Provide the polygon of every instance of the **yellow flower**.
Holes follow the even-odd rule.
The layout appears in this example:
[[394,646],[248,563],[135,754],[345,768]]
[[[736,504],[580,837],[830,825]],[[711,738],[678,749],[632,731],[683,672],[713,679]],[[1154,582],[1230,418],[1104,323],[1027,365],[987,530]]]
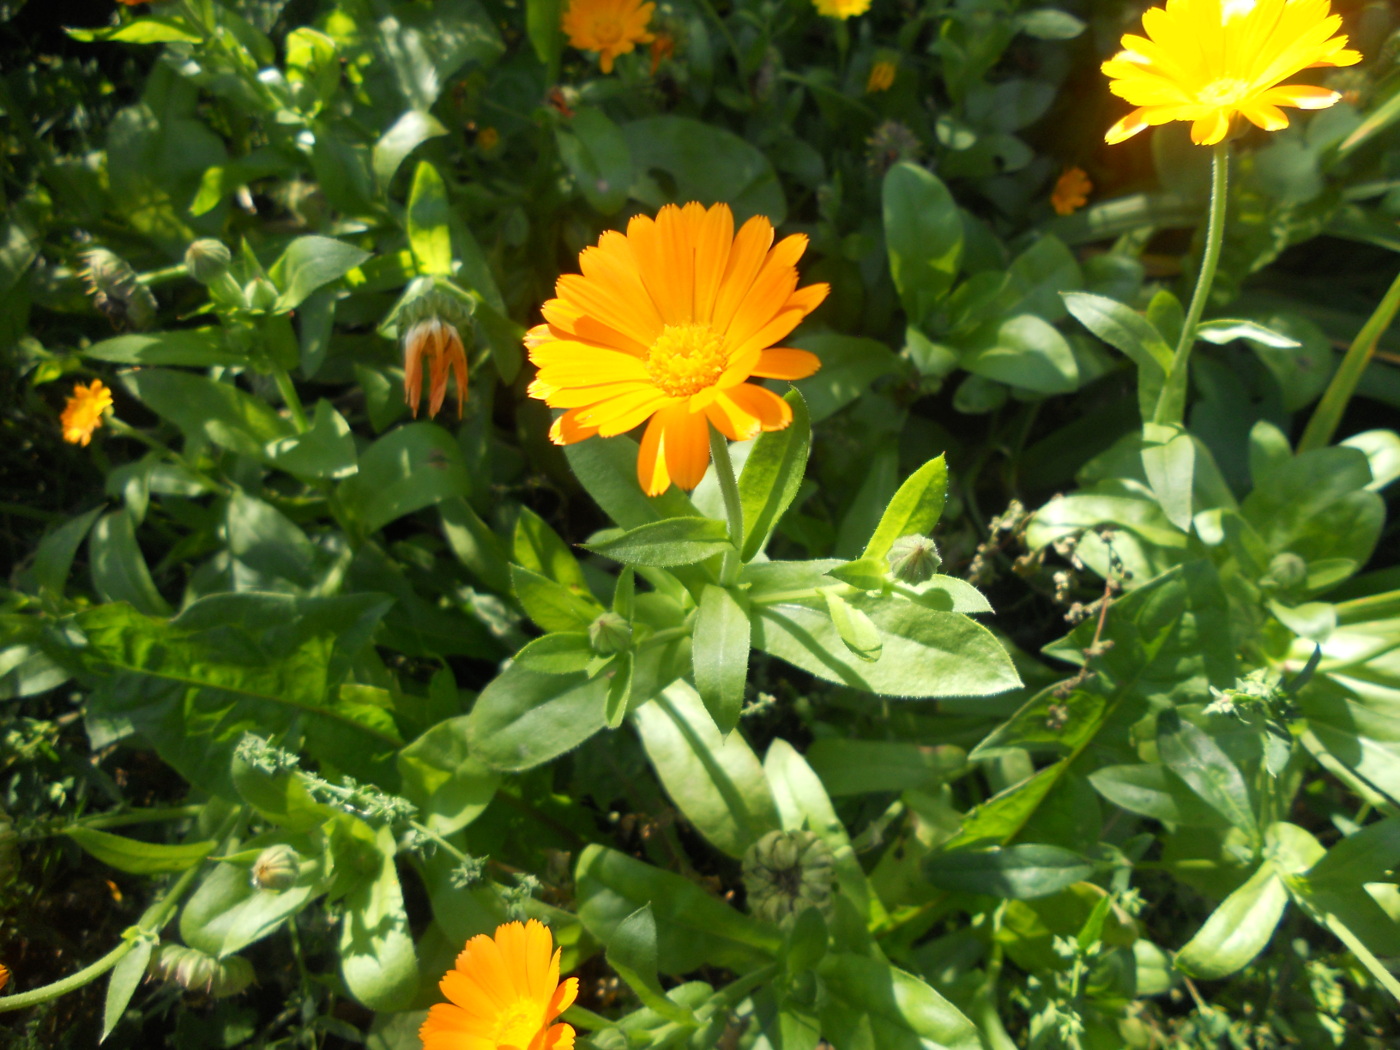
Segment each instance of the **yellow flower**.
[[819,14],[844,19],[863,14],[869,9],[872,0],[814,0],[814,5]]
[[580,255],[581,275],[562,275],[556,286],[557,297],[542,306],[546,323],[531,330],[524,340],[539,371],[528,393],[564,411],[549,432],[554,443],[569,444],[597,435],[619,435],[649,420],[638,458],[639,481],[648,495],[660,495],[672,482],[691,490],[701,481],[709,461],[709,424],[733,441],[789,426],[792,407],[773,392],[745,381],[752,377],[796,380],[813,374],[821,364],[813,353],[776,347],[829,293],[826,283],[797,288],[796,263],[808,245],[805,235],[792,235],[773,245],[773,224],[761,215],[750,219],[735,233],[728,205],[664,206],[656,218],[633,217],[625,234],[610,230]]
[[611,73],[617,56],[633,51],[637,43],[650,43],[654,38],[646,29],[656,5],[652,2],[640,3],[636,0],[571,0],[562,18],[562,29],[568,35],[570,44],[578,49],[599,52],[602,73]]
[[112,393],[101,380],[93,380],[86,388],[81,384],[75,385],[73,394],[68,398],[60,419],[63,430],[63,439],[70,443],[86,446],[90,443],[92,433],[102,424],[104,412],[113,405]]
[[416,418],[421,395],[424,356],[430,359],[430,385],[429,416],[434,418],[441,408],[446,394],[449,370],[455,374],[458,415],[462,416],[467,390],[467,365],[463,343],[456,328],[435,316],[430,316],[410,326],[405,336],[405,400]]
[[1055,184],[1050,200],[1055,212],[1060,215],[1069,215],[1086,204],[1093,187],[1086,173],[1080,167],[1071,167],[1064,171]]
[[888,90],[894,82],[897,66],[895,62],[890,60],[879,60],[872,66],[866,86],[866,93],[873,93]]
[[1320,87],[1280,83],[1301,70],[1316,66],[1347,66],[1361,61],[1360,53],[1346,49],[1347,36],[1333,36],[1341,26],[1341,17],[1330,14],[1329,0],[1168,0],[1165,8],[1149,8],[1142,17],[1146,37],[1129,34],[1122,37],[1123,50],[1100,67],[1111,80],[1110,91],[1138,108],[1110,128],[1105,137],[1110,144],[1126,140],[1146,127],[1179,120],[1192,122],[1191,137],[1196,144],[1211,145],[1224,140],[1236,113],[1269,132],[1290,124],[1280,105],[1314,110],[1329,107],[1341,98],[1340,94]]
[[568,1023],[551,1023],[574,1002],[577,992],[577,978],[559,981],[560,950],[554,950],[550,930],[533,918],[528,923],[512,922],[498,926],[493,938],[483,934],[470,939],[438,986],[451,1003],[434,1004],[419,1031],[425,1050],[572,1050],[576,1033]]

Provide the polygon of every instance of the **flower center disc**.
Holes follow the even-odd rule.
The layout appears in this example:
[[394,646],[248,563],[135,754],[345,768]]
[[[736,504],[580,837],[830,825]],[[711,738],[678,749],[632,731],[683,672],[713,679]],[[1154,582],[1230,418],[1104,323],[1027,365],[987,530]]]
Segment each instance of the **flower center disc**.
[[1197,101],[1202,104],[1213,106],[1228,106],[1236,104],[1250,93],[1250,83],[1240,78],[1220,78],[1202,87],[1197,93]]
[[497,1047],[510,1047],[526,1050],[543,1027],[544,1015],[541,1003],[530,999],[520,999],[499,1013],[492,1039]]
[[651,381],[666,394],[675,397],[688,397],[714,384],[723,373],[727,363],[722,336],[707,324],[666,325],[648,352],[646,367]]
[[623,27],[621,19],[613,15],[599,15],[592,21],[592,29],[594,37],[598,44],[606,46],[617,42],[623,38]]

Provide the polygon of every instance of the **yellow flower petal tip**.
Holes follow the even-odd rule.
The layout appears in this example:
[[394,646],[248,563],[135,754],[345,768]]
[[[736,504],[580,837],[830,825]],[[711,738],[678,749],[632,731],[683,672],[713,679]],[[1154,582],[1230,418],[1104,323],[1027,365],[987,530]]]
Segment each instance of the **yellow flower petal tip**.
[[883,59],[875,62],[871,69],[866,86],[866,93],[872,93],[886,91],[893,85],[897,70],[897,65],[894,61]]
[[1056,182],[1050,198],[1051,205],[1056,213],[1063,216],[1071,214],[1086,204],[1093,186],[1087,175],[1081,168],[1071,167],[1063,172]]
[[814,0],[814,5],[819,14],[844,20],[865,13],[871,5],[871,0]]
[[412,325],[406,332],[404,340],[405,368],[405,400],[416,418],[420,404],[424,360],[429,363],[429,417],[436,417],[445,399],[450,371],[455,376],[458,417],[462,417],[467,391],[467,364],[464,346],[457,328],[435,316],[430,316]]
[[798,288],[796,264],[807,246],[807,237],[795,234],[775,243],[773,225],[761,215],[751,218],[736,232],[728,205],[665,205],[655,218],[633,217],[625,233],[609,231],[580,255],[580,274],[564,274],[542,309],[545,322],[526,334],[525,343],[538,372],[528,393],[563,411],[549,433],[555,444],[570,444],[595,435],[616,436],[647,422],[638,458],[638,478],[647,495],[661,495],[673,482],[688,491],[700,483],[710,462],[709,425],[731,440],[748,440],[763,431],[783,430],[792,420],[791,406],[774,392],[748,381],[753,378],[797,380],[815,373],[821,362],[808,351],[776,347],[828,295],[826,283]]
[[633,51],[638,43],[652,43],[653,37],[647,28],[656,7],[654,2],[641,3],[636,0],[570,0],[560,26],[574,48],[598,53],[602,72],[607,74],[612,72],[615,60],[620,55]]
[[68,399],[60,417],[64,441],[86,447],[90,443],[93,432],[102,425],[104,414],[113,404],[112,393],[101,380],[93,380],[87,387],[76,383],[73,393]]
[[1340,100],[1340,93],[1314,86],[1282,82],[1309,67],[1346,66],[1361,61],[1360,53],[1346,48],[1348,37],[1338,34],[1342,18],[1331,13],[1329,0],[1168,0],[1164,8],[1148,8],[1143,17],[1144,36],[1124,35],[1120,52],[1100,67],[1111,80],[1110,91],[1137,108],[1111,127],[1104,138],[1110,144],[1122,142],[1149,126],[1189,120],[1194,143],[1211,146],[1225,139],[1237,114],[1268,132],[1289,126],[1281,106],[1321,110]]
[[554,949],[550,929],[533,918],[526,923],[510,922],[499,926],[492,937],[484,934],[472,937],[438,985],[449,1002],[432,1005],[419,1033],[425,1050],[572,1050],[575,1034],[572,1026],[554,1020],[572,1004],[577,994],[577,978],[559,981],[561,949]]

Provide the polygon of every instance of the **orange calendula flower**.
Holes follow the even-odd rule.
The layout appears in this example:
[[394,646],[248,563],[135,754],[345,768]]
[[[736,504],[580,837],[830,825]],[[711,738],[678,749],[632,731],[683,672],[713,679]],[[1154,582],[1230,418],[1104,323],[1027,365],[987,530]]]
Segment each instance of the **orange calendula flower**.
[[70,443],[86,446],[90,443],[93,432],[102,424],[104,412],[113,405],[112,393],[101,380],[94,380],[87,386],[76,384],[72,395],[68,398],[60,419],[63,430],[63,439]]
[[654,37],[646,30],[655,8],[655,2],[640,3],[636,0],[571,0],[560,25],[574,48],[599,52],[602,73],[611,73],[617,56],[633,51],[637,43],[650,43]]
[[867,82],[866,93],[874,93],[888,90],[894,83],[897,67],[896,62],[889,60],[878,60],[872,67]]
[[525,924],[511,922],[498,926],[494,938],[483,934],[471,938],[439,985],[450,1002],[433,1005],[419,1033],[426,1050],[569,1050],[574,1046],[575,1031],[569,1024],[552,1022],[575,1001],[578,979],[559,980],[561,950],[554,949],[549,928],[532,918]]
[[819,14],[844,20],[864,13],[870,8],[871,0],[814,0],[814,5]]
[[3,990],[9,982],[10,972],[8,968],[2,964],[0,964],[0,990]]
[[556,285],[557,296],[541,308],[546,322],[527,333],[525,343],[539,371],[528,393],[564,411],[549,432],[554,443],[570,444],[595,435],[615,436],[648,421],[638,457],[638,478],[648,495],[660,495],[674,482],[689,491],[700,482],[709,463],[709,425],[733,441],[789,426],[792,408],[778,395],[747,380],[754,377],[794,380],[813,374],[821,364],[813,353],[772,345],[787,336],[829,293],[826,283],[797,288],[796,263],[807,247],[807,236],[794,234],[773,245],[773,224],[761,215],[750,219],[735,234],[729,206],[664,206],[655,220],[642,216],[631,218],[626,234],[610,230],[580,255],[581,275],[564,274]]
[[409,326],[404,339],[405,365],[405,400],[416,418],[421,396],[424,357],[429,358],[430,389],[428,415],[434,418],[445,400],[449,371],[455,374],[458,415],[462,416],[467,390],[467,365],[464,346],[456,327],[435,316],[430,316]]
[[1085,205],[1093,186],[1086,173],[1080,167],[1071,167],[1063,172],[1056,182],[1050,198],[1053,209],[1060,215],[1069,215]]
[[1336,103],[1342,95],[1317,86],[1280,83],[1303,69],[1318,66],[1347,66],[1361,61],[1360,53],[1346,48],[1347,35],[1334,35],[1341,26],[1341,17],[1331,14],[1329,0],[1169,0],[1164,8],[1149,8],[1142,17],[1146,36],[1124,35],[1123,50],[1100,67],[1111,80],[1110,91],[1138,108],[1112,126],[1104,137],[1109,144],[1124,141],[1148,126],[1180,120],[1192,122],[1191,137],[1196,144],[1211,145],[1224,140],[1237,113],[1268,132],[1288,127],[1289,121],[1281,106],[1320,110]]

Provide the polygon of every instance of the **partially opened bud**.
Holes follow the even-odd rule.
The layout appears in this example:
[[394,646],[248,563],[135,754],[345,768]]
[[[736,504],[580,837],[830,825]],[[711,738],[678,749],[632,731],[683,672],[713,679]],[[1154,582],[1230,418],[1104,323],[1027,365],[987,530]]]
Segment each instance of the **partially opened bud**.
[[893,543],[887,555],[887,560],[894,575],[902,582],[916,584],[926,582],[936,573],[942,563],[934,541],[923,535],[911,535],[900,538]]
[[590,625],[588,633],[591,648],[600,655],[611,655],[629,648],[632,643],[632,628],[628,621],[616,612],[609,611],[601,614]]
[[152,294],[125,260],[105,249],[95,248],[83,254],[85,266],[81,273],[96,308],[107,316],[112,325],[119,330],[148,328],[154,320],[157,310],[157,304]]
[[237,956],[218,958],[193,948],[175,944],[165,944],[152,959],[149,968],[151,975],[178,985],[188,991],[201,992],[213,998],[222,998],[240,993],[252,983],[254,975],[252,966],[247,959]]
[[300,857],[294,849],[284,844],[278,844],[264,849],[254,863],[251,873],[252,884],[259,889],[271,891],[281,891],[291,887],[295,883],[300,871]]

